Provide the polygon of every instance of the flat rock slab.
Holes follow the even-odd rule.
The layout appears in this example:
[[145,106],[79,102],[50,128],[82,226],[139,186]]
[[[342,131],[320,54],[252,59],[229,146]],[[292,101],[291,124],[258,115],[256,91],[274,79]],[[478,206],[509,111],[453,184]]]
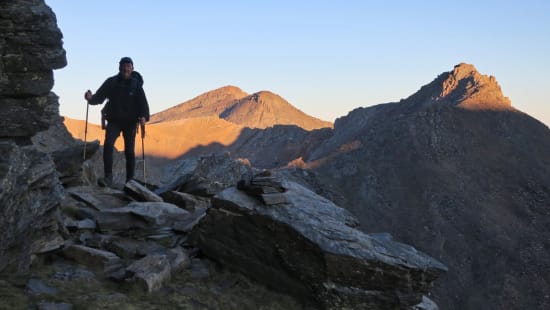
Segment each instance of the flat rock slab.
[[150,241],[137,240],[129,238],[113,236],[104,242],[103,247],[107,250],[112,252],[116,254],[120,257],[126,259],[132,259],[141,258],[153,254],[161,254],[166,252],[166,248],[156,242]]
[[106,213],[113,215],[118,214],[132,214],[144,220],[151,225],[158,226],[170,226],[188,216],[189,212],[169,203],[161,202],[133,202],[124,207],[116,209],[107,210]]
[[108,266],[115,264],[120,261],[120,258],[116,255],[114,253],[103,250],[88,247],[80,245],[71,245],[62,250],[62,255],[81,264],[92,268],[104,270]]
[[170,280],[171,276],[171,268],[169,260],[166,255],[158,254],[153,254],[145,257],[133,263],[127,267],[127,271],[133,274],[133,280],[137,282],[139,286],[143,288],[145,291],[150,293],[159,290],[165,282]]
[[208,198],[193,195],[186,193],[174,191],[167,191],[161,195],[165,202],[168,202],[176,205],[190,212],[194,211],[197,209],[205,209],[209,206],[210,202]]
[[94,208],[101,211],[119,208],[127,205],[130,201],[123,191],[105,187],[89,186],[68,187],[67,191],[71,196],[85,203],[90,207]]
[[163,198],[148,189],[134,180],[131,180],[124,185],[124,191],[130,196],[135,199],[139,201],[158,202],[162,202]]

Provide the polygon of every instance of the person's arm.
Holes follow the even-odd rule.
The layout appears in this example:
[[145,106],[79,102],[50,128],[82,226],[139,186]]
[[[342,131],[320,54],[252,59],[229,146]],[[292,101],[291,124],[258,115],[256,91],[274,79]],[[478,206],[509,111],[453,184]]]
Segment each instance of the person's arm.
[[84,96],[88,103],[92,105],[102,104],[106,98],[108,98],[111,88],[111,83],[112,85],[111,79],[113,78],[108,78],[100,87],[95,94],[92,94],[90,90],[87,91]]
[[140,121],[143,125],[146,121],[148,122],[150,118],[150,115],[148,102],[146,98],[145,93],[142,87],[140,87],[139,86],[137,96],[138,94],[138,116],[140,119]]

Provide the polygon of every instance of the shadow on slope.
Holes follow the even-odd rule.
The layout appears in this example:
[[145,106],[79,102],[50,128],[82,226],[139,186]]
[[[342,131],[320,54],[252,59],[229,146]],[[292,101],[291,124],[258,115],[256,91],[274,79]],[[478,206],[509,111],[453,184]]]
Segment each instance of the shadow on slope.
[[540,309],[549,307],[550,280],[544,275],[550,273],[550,264],[547,259],[550,254],[550,132],[546,126],[527,115],[513,109],[503,110],[466,109],[443,105],[415,108],[400,102],[363,109],[357,109],[335,123],[334,135],[319,146],[313,153],[308,167],[319,174],[322,183],[328,184],[341,194],[338,204],[347,208],[360,219],[362,230],[369,232],[389,231],[399,240],[411,244],[449,265],[449,274],[438,283],[434,299],[444,309],[516,309],[525,308]]

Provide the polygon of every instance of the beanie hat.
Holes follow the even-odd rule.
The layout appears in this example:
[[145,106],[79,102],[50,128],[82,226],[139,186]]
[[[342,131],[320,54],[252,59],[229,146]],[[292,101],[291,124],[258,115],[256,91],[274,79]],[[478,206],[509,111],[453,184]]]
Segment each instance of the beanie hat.
[[128,63],[132,64],[133,67],[133,62],[131,58],[129,57],[123,57],[119,62],[119,64]]

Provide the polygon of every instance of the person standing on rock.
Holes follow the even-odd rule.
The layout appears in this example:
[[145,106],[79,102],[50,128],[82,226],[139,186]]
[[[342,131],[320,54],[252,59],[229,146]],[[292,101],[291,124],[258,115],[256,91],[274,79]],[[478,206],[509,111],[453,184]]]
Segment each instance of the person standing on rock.
[[149,121],[149,108],[143,87],[143,79],[139,73],[134,71],[133,60],[129,57],[122,57],[119,63],[119,73],[107,79],[93,95],[89,89],[85,92],[84,96],[87,102],[92,105],[102,104],[107,99],[109,99],[102,111],[102,115],[107,121],[104,145],[103,157],[104,163],[104,177],[98,181],[99,185],[113,187],[113,176],[112,172],[114,145],[116,140],[122,131],[124,142],[124,150],[126,162],[126,182],[134,178],[135,166],[135,138],[138,124],[144,126],[145,122]]

